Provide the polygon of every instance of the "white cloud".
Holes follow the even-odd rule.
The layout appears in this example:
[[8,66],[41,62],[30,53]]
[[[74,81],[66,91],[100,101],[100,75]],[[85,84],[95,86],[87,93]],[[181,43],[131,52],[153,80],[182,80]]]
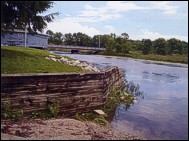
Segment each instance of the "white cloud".
[[136,5],[135,3],[131,2],[117,1],[108,1],[106,4],[106,8],[109,9],[114,10],[118,12],[125,12],[130,10],[134,10],[145,9],[145,6],[144,8]]
[[149,10],[153,10],[157,9],[158,10],[162,10],[164,14],[176,14],[176,12],[179,7],[180,6],[174,6],[170,5],[170,1],[155,1],[150,3],[152,4],[149,8]]
[[63,34],[70,33],[74,33],[81,32],[86,34],[92,37],[93,36],[101,33],[96,29],[96,28],[88,26],[84,26],[77,22],[73,22],[73,21],[68,19],[64,19],[62,20],[58,20],[51,23],[48,23],[48,29],[46,29],[45,33],[47,30],[51,30],[55,33],[56,32],[61,32]]
[[177,6],[171,6],[170,3],[171,2],[163,1],[150,2],[148,6],[138,6],[135,1],[135,4],[134,2],[116,1],[107,1],[106,4],[100,7],[95,7],[91,5],[87,4],[84,6],[84,10],[74,17],[72,16],[68,17],[70,18],[77,22],[100,22],[110,20],[115,20],[121,17],[122,17],[121,14],[122,12],[126,12],[132,10],[162,10],[164,14],[176,14],[176,12],[179,7]]
[[179,40],[188,42],[188,36],[176,35],[163,35],[157,32],[153,32],[148,30],[149,29],[142,29],[138,35],[132,35],[131,33],[130,38],[131,39],[138,40],[147,39],[151,39],[152,41],[159,38],[163,38],[167,40],[167,39],[174,38],[179,39]]
[[108,33],[115,33],[115,31],[114,27],[109,25],[105,25],[105,27],[108,31]]

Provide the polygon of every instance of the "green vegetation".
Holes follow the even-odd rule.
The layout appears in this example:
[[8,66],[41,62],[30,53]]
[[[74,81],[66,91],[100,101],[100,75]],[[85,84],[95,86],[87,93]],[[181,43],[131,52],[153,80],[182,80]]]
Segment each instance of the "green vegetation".
[[[141,53],[143,52],[134,51],[130,51],[129,54],[124,55],[123,53],[116,53],[112,55],[109,56],[114,56],[128,57],[138,59],[150,60],[157,61],[162,61],[175,63],[179,63],[188,64],[188,57],[184,55],[173,54],[171,55],[165,55],[151,54],[147,54],[145,55]],[[102,52],[102,53],[99,54],[101,55],[105,55],[105,56],[107,55],[108,56],[107,54]]]
[[38,112],[32,112],[32,114],[28,116],[32,117],[30,118],[35,118],[48,119],[53,118],[58,116],[59,112],[59,104],[57,103],[49,103],[48,102],[47,107],[45,110]]
[[3,102],[1,109],[1,115],[2,119],[18,121],[20,120],[25,116],[29,116],[29,117],[33,118],[37,118],[48,119],[53,117],[57,117],[59,113],[59,104],[50,102],[48,102],[46,109],[42,111],[38,112],[32,112],[32,114],[31,115],[27,115],[25,114],[24,116],[24,114],[23,110],[18,111],[14,111],[13,108],[11,101],[7,101]]
[[138,59],[152,60],[157,61],[163,61],[177,63],[181,63],[188,64],[188,57],[184,55],[173,54],[171,55],[166,55],[150,54],[144,55],[140,52],[132,51],[130,53],[130,57]]
[[[46,51],[32,48],[18,47],[1,47],[1,73],[3,74],[7,74],[26,73],[47,73],[70,72],[80,72],[85,71],[81,69],[83,68],[78,67],[74,67],[69,65],[62,62],[56,62],[52,60],[49,60],[44,57],[46,57],[50,55],[50,53]],[[54,55],[58,58],[60,58],[62,56],[56,55]]]
[[102,106],[102,111],[104,111],[106,115],[99,115],[93,112],[81,113],[77,113],[74,118],[78,119],[76,120],[87,121],[91,121],[95,123],[100,125],[105,126],[111,121],[112,121],[116,108],[122,103],[125,104],[127,110],[133,102],[134,98],[134,95],[132,94],[125,94],[125,90],[117,88],[113,88],[109,95],[107,96],[107,100],[104,106],[103,108]]
[[11,101],[6,101],[2,104],[1,111],[2,115],[0,116],[4,119],[11,119],[15,121],[17,121],[23,118],[23,110],[18,111],[14,112],[13,113],[13,109]]

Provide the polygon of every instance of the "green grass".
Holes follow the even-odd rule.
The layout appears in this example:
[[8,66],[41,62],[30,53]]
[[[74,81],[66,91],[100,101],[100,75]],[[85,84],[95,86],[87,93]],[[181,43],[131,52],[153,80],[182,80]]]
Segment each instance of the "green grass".
[[[150,60],[157,61],[162,61],[166,62],[179,63],[188,64],[188,56],[182,55],[172,54],[174,55],[164,55],[152,54],[144,55],[140,52],[134,51],[130,51],[129,54],[125,54],[125,55],[122,53],[115,53],[112,55],[109,56],[115,56],[128,57],[138,59]],[[98,53],[101,55],[107,55],[103,52],[100,52],[102,53]]]
[[164,55],[152,54],[144,55],[140,52],[135,52],[137,51],[133,52],[135,51],[130,51],[130,57],[140,59],[150,60],[159,61],[163,61],[175,63],[179,63],[188,64],[188,57],[183,55],[175,55],[177,54],[169,55]]
[[[7,74],[26,73],[50,73],[67,72],[65,73],[74,72],[83,72],[82,68],[78,67],[68,66],[70,65],[61,62],[57,62],[50,60],[44,58],[48,56],[51,54],[47,51],[32,48],[18,47],[11,47],[7,46],[9,47],[1,47],[1,73],[3,74]],[[54,55],[57,57],[58,59],[58,55]]]

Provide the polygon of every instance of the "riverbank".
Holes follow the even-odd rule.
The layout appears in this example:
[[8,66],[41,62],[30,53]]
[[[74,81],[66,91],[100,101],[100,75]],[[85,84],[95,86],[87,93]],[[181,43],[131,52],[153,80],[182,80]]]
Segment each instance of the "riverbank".
[[149,63],[159,64],[164,65],[169,65],[181,67],[188,67],[188,64],[178,63],[169,62],[163,61],[155,61],[153,60],[139,59],[129,57],[117,56],[102,55],[97,55],[100,56],[104,56],[108,58],[108,57],[111,58],[117,58],[128,59],[126,58],[135,60],[140,61],[141,61]]
[[[140,52],[134,51],[130,51],[129,53],[124,55],[123,53],[116,53],[112,55],[109,56],[117,56],[126,57],[127,57],[135,59],[149,60],[156,61],[169,62],[173,63],[177,63],[188,64],[188,56],[175,54],[171,55],[163,55],[153,54],[149,54],[145,55]],[[109,55],[107,55],[104,53],[99,53],[102,55],[108,56]]]
[[144,140],[144,138],[137,137],[121,131],[114,130],[108,127],[105,127],[99,126],[91,122],[85,121],[87,122],[82,122],[74,119],[64,118],[61,118],[57,119],[44,120],[38,119],[23,119],[22,121],[16,122],[1,122],[1,140]]

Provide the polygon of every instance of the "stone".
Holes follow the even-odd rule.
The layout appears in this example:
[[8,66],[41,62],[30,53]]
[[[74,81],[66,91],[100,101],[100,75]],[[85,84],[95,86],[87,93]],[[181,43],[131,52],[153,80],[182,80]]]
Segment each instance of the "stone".
[[123,96],[121,96],[120,99],[123,100],[126,98]]
[[105,113],[101,110],[94,110],[94,112],[100,115],[105,115]]
[[55,58],[51,58],[51,60],[56,61],[58,60]]
[[49,57],[56,57],[53,55],[49,55]]

